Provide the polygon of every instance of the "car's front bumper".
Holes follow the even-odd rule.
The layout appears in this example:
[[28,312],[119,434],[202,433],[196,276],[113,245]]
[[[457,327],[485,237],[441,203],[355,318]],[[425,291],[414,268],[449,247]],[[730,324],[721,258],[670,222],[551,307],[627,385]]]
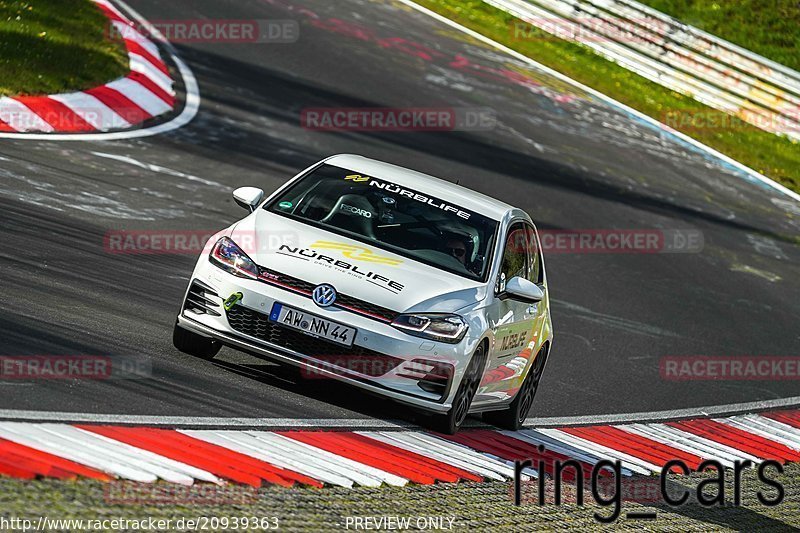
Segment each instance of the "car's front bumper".
[[[178,325],[199,334],[214,338],[231,347],[264,357],[300,366],[304,376],[310,379],[336,379],[397,401],[435,412],[447,412],[456,385],[462,377],[466,363],[477,342],[469,336],[457,345],[429,341],[408,335],[385,323],[341,309],[317,307],[310,298],[263,282],[236,277],[213,266],[202,257],[196,267],[178,318]],[[287,337],[285,327],[265,322],[275,301],[324,318],[356,328],[358,332],[353,348],[341,347],[341,354],[330,345],[302,333],[291,332]],[[230,311],[226,311],[223,303],[230,295],[241,292],[242,298]],[[444,387],[438,377],[434,387],[430,378],[432,374],[442,375],[442,369],[450,369]],[[258,316],[259,328],[243,326],[243,313],[249,319]],[[187,295],[190,301],[205,303],[209,312],[202,312],[202,306],[187,304]],[[441,365],[432,372],[430,364],[420,364],[422,360]],[[315,352],[314,345],[325,347],[323,356]],[[196,293],[198,285],[202,288],[202,297],[192,293],[193,284]],[[308,342],[298,343],[297,335],[307,338]]]

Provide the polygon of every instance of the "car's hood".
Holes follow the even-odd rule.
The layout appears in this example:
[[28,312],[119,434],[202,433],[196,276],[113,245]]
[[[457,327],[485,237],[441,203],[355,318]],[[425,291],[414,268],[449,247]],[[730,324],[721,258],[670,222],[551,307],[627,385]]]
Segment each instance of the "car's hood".
[[450,273],[380,248],[274,214],[261,208],[234,226],[231,236],[258,265],[315,284],[332,284],[338,292],[399,312],[451,312],[483,300],[486,295],[484,284]]

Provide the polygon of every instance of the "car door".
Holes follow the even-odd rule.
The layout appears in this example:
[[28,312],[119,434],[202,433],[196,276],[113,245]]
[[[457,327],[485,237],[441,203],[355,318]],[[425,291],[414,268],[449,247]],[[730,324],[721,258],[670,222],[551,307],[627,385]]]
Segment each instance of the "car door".
[[545,295],[542,301],[528,305],[526,313],[527,318],[532,321],[531,338],[523,351],[518,355],[527,360],[537,356],[543,343],[544,329],[548,314],[548,299],[543,260],[539,237],[534,226],[525,222],[526,242],[529,266],[527,276],[528,280],[538,285]]
[[505,292],[505,283],[516,275],[527,279],[538,278],[541,274],[541,262],[537,254],[537,241],[532,227],[522,220],[511,224],[505,236],[500,269],[495,281],[495,297],[493,302],[487,309],[487,316],[494,339],[490,346],[486,372],[479,388],[475,402],[505,400],[515,393],[522,383],[522,376],[530,357],[530,345],[540,312],[537,304],[533,305],[509,298]]

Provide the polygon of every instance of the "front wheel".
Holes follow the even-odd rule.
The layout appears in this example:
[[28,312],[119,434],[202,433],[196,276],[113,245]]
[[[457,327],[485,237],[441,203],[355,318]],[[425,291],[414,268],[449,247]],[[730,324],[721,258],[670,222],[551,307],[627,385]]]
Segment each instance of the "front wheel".
[[176,324],[173,333],[173,344],[179,351],[204,359],[212,359],[220,350],[222,346],[220,342],[214,339],[197,334],[182,327]]
[[538,354],[521,387],[512,403],[504,410],[487,412],[483,414],[483,420],[496,426],[515,431],[521,428],[533,403],[544,369],[549,350],[545,348]]
[[460,383],[451,408],[446,414],[434,415],[432,421],[433,429],[446,434],[455,434],[460,428],[466,418],[482,377],[485,364],[485,346],[483,342],[476,350]]

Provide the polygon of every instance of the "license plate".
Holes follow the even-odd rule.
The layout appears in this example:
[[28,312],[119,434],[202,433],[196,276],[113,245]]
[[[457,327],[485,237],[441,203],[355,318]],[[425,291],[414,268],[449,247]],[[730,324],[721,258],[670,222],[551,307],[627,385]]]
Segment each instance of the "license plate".
[[352,346],[357,333],[356,329],[329,320],[279,303],[275,303],[270,314],[270,320],[286,327],[300,331],[311,336],[317,337],[346,346]]

